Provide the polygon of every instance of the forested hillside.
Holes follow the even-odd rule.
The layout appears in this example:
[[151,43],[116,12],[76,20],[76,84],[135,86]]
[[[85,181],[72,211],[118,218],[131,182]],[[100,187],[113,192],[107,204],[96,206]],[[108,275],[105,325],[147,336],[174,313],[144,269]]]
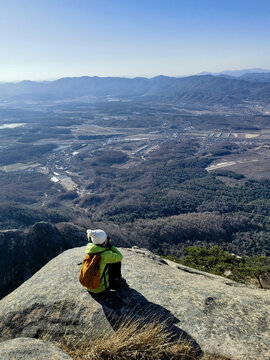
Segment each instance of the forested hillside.
[[[242,175],[229,171],[221,170],[214,172],[207,172],[204,168],[218,156],[215,151],[205,154],[198,152],[198,143],[186,141],[174,141],[170,140],[161,145],[158,151],[152,153],[140,165],[127,169],[108,168],[106,164],[92,160],[93,167],[89,166],[89,160],[83,159],[76,165],[83,169],[82,176],[90,178],[88,188],[93,190],[100,195],[88,195],[81,200],[75,199],[74,202],[80,201],[80,205],[86,209],[93,219],[102,222],[106,221],[116,224],[126,241],[139,244],[165,253],[173,252],[181,255],[183,248],[192,244],[217,244],[222,245],[224,249],[240,254],[270,254],[269,235],[270,219],[269,215],[270,191],[270,182],[249,180]],[[228,149],[228,143],[224,143],[224,150]],[[236,148],[231,144],[232,149]]]
[[[269,233],[270,223],[269,211],[270,197],[270,180],[254,181],[232,171],[220,170],[209,172],[204,169],[224,151],[237,152],[238,147],[226,142],[223,147],[219,145],[219,153],[214,147],[207,152],[201,152],[199,144],[195,141],[177,140],[170,140],[161,144],[157,150],[149,154],[145,159],[130,167],[114,166],[128,160],[127,156],[120,152],[100,152],[90,159],[86,154],[79,155],[71,166],[74,172],[80,173],[80,181],[84,182],[88,193],[79,197],[75,191],[58,192],[57,187],[51,192],[46,206],[32,211],[31,196],[36,197],[35,181],[41,182],[32,177],[31,192],[27,196],[23,188],[27,185],[18,183],[17,188],[9,196],[13,196],[13,204],[6,200],[1,206],[1,229],[28,226],[37,221],[46,220],[55,223],[62,221],[70,221],[86,227],[94,223],[105,228],[122,245],[138,245],[166,255],[173,253],[177,256],[181,256],[188,245],[220,245],[224,249],[239,255],[270,255]],[[28,200],[31,207],[19,207],[18,200],[20,191]]]

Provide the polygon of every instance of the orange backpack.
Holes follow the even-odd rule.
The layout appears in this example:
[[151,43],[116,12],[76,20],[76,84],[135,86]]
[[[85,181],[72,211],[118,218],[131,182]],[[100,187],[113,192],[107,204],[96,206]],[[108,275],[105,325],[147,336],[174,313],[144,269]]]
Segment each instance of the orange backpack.
[[101,278],[102,278],[105,273],[105,271],[104,271],[102,276],[100,279],[100,271],[101,255],[102,251],[98,253],[92,254],[86,254],[83,260],[81,269],[79,275],[79,282],[85,287],[89,289],[95,289],[99,287]]

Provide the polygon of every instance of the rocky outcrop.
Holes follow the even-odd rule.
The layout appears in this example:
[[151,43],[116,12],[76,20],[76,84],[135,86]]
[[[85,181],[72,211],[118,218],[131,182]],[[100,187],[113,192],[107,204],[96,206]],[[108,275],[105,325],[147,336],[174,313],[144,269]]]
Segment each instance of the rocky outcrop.
[[26,231],[20,230],[12,230],[0,231],[0,299],[16,288],[30,277],[50,260],[65,250],[72,247],[84,244],[86,240],[84,233],[75,225],[67,223],[61,223],[56,226],[46,222],[40,222],[35,224]]
[[105,331],[110,332],[117,328],[121,319],[127,316],[133,319],[140,317],[149,322],[154,318],[164,321],[177,338],[181,335],[191,340],[198,349],[229,356],[233,359],[262,360],[270,358],[270,299],[268,291],[252,288],[221,277],[199,271],[161,259],[148,251],[137,248],[121,249],[124,256],[122,271],[127,283],[125,287],[111,294],[107,299],[97,301],[78,283],[78,274],[84,253],[84,247],[68,250],[52,260],[20,287],[0,301],[0,340],[5,341],[16,337],[49,338],[58,342],[63,336],[91,338]]
[[71,358],[67,355],[58,347],[50,343],[35,339],[27,338],[17,338],[0,343],[0,359],[5,360],[67,360],[71,360]]

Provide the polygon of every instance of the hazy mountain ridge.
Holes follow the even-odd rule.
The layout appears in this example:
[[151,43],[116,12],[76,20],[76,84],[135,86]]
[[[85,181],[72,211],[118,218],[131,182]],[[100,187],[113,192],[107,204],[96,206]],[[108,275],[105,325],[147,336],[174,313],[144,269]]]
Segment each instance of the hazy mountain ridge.
[[240,79],[246,80],[252,82],[269,82],[270,80],[270,72],[265,72],[267,73],[255,73],[245,74],[241,76],[240,75]]
[[252,74],[257,73],[255,74],[266,73],[270,73],[270,71],[265,69],[259,68],[248,68],[250,69],[231,70],[227,70],[219,72],[202,72],[196,75],[209,75],[222,76],[239,77],[248,74]]
[[148,98],[177,103],[182,103],[193,104],[194,101],[202,105],[209,105],[220,104],[229,105],[240,104],[246,101],[256,101],[269,102],[270,87],[268,74],[248,74],[238,78],[208,75],[192,76],[180,78],[176,78],[164,76],[158,76],[150,79],[146,78],[133,78],[133,79],[117,77],[90,77],[86,76],[73,78],[62,78],[55,81],[47,82],[42,82],[24,81],[17,83],[10,83],[0,84],[0,100],[4,101],[29,100],[37,101],[50,100],[73,99],[85,96],[101,98],[106,97],[126,98],[131,97]]

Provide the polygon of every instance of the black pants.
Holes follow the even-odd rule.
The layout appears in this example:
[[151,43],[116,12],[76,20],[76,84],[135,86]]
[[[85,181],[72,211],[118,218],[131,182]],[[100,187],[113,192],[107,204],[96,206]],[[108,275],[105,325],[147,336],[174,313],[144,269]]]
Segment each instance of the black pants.
[[109,287],[114,288],[114,287],[119,285],[119,281],[121,280],[121,262],[116,262],[118,263],[109,264],[109,270],[108,268],[109,274]]

